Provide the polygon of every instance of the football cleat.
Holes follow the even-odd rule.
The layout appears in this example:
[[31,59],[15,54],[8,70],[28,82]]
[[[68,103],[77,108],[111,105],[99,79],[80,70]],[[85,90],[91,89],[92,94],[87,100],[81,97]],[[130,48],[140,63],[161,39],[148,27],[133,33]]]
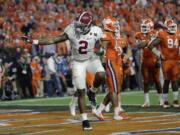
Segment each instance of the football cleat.
[[174,100],[173,102],[173,106],[174,108],[178,108],[179,106],[178,100]]
[[104,121],[104,115],[103,117],[102,113],[98,113],[96,110],[94,113],[93,111],[93,115],[101,121]]
[[92,127],[90,125],[89,120],[86,120],[82,121],[82,127],[84,131],[92,130]]
[[125,111],[120,105],[119,110],[120,112],[124,112]]
[[146,102],[140,107],[146,108],[150,107],[150,103]]
[[128,120],[130,118],[128,116],[124,116],[121,114],[119,115],[114,115],[113,119],[116,120]]
[[170,106],[168,101],[165,101],[163,105],[163,108],[169,108]]
[[116,115],[112,118],[115,120],[123,120],[123,118],[121,116],[117,115]]

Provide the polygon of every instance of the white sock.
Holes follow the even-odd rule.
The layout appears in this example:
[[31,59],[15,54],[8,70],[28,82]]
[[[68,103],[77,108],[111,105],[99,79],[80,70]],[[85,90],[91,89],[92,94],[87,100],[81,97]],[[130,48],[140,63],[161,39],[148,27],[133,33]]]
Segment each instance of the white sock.
[[158,94],[159,102],[161,102],[163,100],[162,95],[163,94]]
[[149,93],[144,93],[144,99],[146,103],[150,103],[149,97]]
[[82,121],[87,120],[87,113],[82,113],[81,115]]
[[108,108],[110,108],[110,103],[109,103],[105,106]]
[[98,88],[97,88],[93,86],[92,85],[91,90],[92,92],[96,93],[98,90]]
[[72,96],[71,101],[71,103],[69,104],[76,106],[77,105],[78,97]]
[[121,108],[121,102],[118,103],[119,108]]
[[168,101],[168,94],[163,94],[163,101]]
[[102,113],[102,112],[105,108],[105,106],[102,102],[97,110],[98,113]]
[[174,100],[178,100],[178,91],[174,91],[176,92],[173,92],[173,96]]
[[114,110],[114,116],[118,116],[119,114],[119,107],[115,107]]

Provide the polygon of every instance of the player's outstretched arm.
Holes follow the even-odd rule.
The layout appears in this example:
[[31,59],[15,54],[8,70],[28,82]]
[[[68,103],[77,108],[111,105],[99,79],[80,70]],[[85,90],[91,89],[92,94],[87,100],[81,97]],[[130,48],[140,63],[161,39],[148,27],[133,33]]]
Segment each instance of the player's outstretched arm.
[[146,47],[148,45],[148,41],[144,40],[140,41],[142,40],[136,40],[136,45],[138,49],[140,49]]
[[149,42],[148,47],[153,53],[155,55],[158,57],[160,57],[161,53],[160,52],[155,46],[159,45],[161,42],[162,41],[158,38],[154,39],[154,40]]
[[24,40],[25,40],[25,41],[33,44],[42,45],[47,45],[57,43],[62,42],[69,39],[68,38],[68,37],[66,33],[62,33],[64,34],[55,37],[51,37],[39,39],[31,39],[30,37],[24,36],[20,38]]

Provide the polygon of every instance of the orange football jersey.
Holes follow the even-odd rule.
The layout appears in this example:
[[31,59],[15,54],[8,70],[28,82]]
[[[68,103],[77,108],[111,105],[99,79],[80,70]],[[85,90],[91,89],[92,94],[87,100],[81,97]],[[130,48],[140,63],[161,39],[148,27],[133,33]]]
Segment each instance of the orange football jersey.
[[115,36],[110,32],[104,32],[103,35],[103,39],[109,41],[110,41],[106,48],[106,51],[105,58],[110,60],[119,61],[117,62],[122,62],[121,55],[123,50],[122,50],[125,46],[126,48],[127,42],[125,38],[123,38],[115,39]]
[[[152,31],[147,34],[144,34],[140,32],[137,32],[135,36],[135,39],[137,40],[144,41],[142,40],[149,41],[150,41],[153,36],[155,36],[156,32],[157,31]],[[155,59],[156,59],[156,57],[152,52],[151,50],[150,50],[146,47],[143,48],[142,56],[142,60],[146,60],[150,58],[152,59],[150,60]]]
[[180,56],[180,45],[179,47],[180,33],[178,32],[174,33],[176,34],[171,34],[165,31],[159,31],[158,36],[158,37],[161,41],[160,45],[161,49],[161,53],[165,60],[178,60]]

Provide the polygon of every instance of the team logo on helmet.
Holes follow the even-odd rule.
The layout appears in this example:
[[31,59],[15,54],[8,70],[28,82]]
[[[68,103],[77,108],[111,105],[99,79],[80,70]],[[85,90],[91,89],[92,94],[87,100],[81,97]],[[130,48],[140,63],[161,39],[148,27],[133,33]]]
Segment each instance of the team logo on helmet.
[[168,29],[166,30],[170,33],[176,33],[177,29],[177,24],[173,21],[175,20],[170,19],[166,19],[164,23],[164,26]]
[[150,32],[153,28],[154,30],[154,24],[152,20],[150,19],[143,19],[141,23],[141,32],[144,33],[144,34]]
[[117,32],[115,31],[120,30],[120,26],[118,20],[115,18],[111,17],[107,17],[103,19],[102,23],[104,30],[112,31],[113,32]]
[[93,17],[91,13],[89,12],[82,12],[76,19],[74,24],[75,26],[75,31],[79,34],[84,34],[88,32],[89,31],[93,21]]

